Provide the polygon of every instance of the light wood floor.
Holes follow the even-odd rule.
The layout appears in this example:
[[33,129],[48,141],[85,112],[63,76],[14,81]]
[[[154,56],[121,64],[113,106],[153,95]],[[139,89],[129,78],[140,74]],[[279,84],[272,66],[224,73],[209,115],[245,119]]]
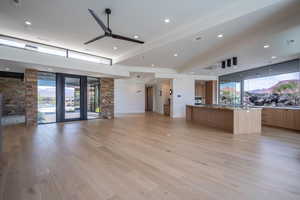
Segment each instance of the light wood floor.
[[0,199],[9,200],[137,200],[149,199],[154,200],[204,200],[208,199],[221,200],[267,200],[275,200],[300,199],[300,135],[295,132],[272,128],[264,127],[262,136],[256,135],[242,135],[234,136],[215,129],[187,123],[183,120],[171,120],[166,117],[155,114],[121,116],[113,120],[95,120],[45,125],[41,125],[36,128],[26,128],[22,126],[13,126],[5,128],[5,152],[8,162],[8,166],[1,175]]

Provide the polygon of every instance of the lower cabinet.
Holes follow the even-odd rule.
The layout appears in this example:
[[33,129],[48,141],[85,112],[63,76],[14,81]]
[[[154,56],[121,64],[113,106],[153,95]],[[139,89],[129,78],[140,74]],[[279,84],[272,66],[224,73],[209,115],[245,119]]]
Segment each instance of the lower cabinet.
[[263,108],[262,115],[262,124],[265,125],[273,126],[278,127],[292,129],[296,130],[300,130],[300,110],[294,109],[285,109],[267,108]]

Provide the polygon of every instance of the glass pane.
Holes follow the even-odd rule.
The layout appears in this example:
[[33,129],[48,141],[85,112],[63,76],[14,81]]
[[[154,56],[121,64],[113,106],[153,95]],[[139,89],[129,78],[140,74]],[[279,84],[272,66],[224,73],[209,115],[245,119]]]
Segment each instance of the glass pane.
[[56,122],[56,75],[51,73],[39,72],[38,75],[38,123],[45,123]]
[[105,64],[109,65],[111,61],[110,59],[99,57],[91,55],[89,55],[82,53],[71,51],[69,51],[69,55],[68,53],[69,58],[80,59],[78,60],[83,60],[91,62]]
[[291,107],[300,106],[300,75],[299,71],[294,73],[290,73],[272,76],[256,78],[254,79],[249,79],[244,81],[244,102],[246,105],[257,106],[270,106],[287,107]]
[[65,119],[79,119],[80,117],[80,78],[76,78],[66,77],[65,80]]
[[99,118],[100,114],[100,81],[98,78],[94,78],[88,77],[87,80],[87,94],[88,102],[87,100],[88,106],[87,104],[88,115],[88,119],[92,119]]
[[241,83],[239,82],[225,82],[220,84],[220,104],[237,105],[238,105],[242,102],[240,102],[241,96]]

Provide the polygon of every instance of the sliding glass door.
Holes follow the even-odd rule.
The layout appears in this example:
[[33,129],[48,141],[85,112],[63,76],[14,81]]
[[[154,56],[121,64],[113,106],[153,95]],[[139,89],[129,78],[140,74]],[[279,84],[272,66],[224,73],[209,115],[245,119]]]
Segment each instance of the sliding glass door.
[[64,120],[77,120],[81,119],[81,114],[82,110],[81,105],[81,86],[80,81],[81,83],[81,78],[79,77],[71,77],[65,76],[64,79]]
[[38,123],[45,123],[62,122],[76,120],[96,119],[101,117],[100,96],[100,79],[91,77],[57,73],[39,72],[38,77]]
[[56,122],[56,74],[52,73],[43,72],[39,72],[38,75],[37,87],[38,93],[38,123],[49,123]]
[[95,119],[100,117],[100,80],[97,78],[87,77],[87,116],[88,119]]

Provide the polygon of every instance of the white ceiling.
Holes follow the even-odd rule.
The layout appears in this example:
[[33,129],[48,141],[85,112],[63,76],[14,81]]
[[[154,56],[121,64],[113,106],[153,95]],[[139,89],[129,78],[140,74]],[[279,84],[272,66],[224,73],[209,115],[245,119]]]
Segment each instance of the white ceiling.
[[[235,55],[239,57],[240,67],[263,65],[273,54],[283,59],[300,53],[299,45],[300,41],[299,35],[300,1],[296,0],[187,0],[153,0],[149,1],[145,0],[57,0],[21,0],[20,6],[15,6],[11,0],[0,0],[0,34],[4,34],[90,53],[113,58],[118,63],[131,66],[150,66],[154,64],[158,67],[164,67],[175,68],[183,72],[189,72],[204,73],[202,69],[208,66],[215,64],[228,56]],[[82,45],[88,40],[104,33],[88,13],[87,9],[92,8],[105,21],[104,9],[108,7],[112,9],[111,26],[113,32],[131,37],[137,35],[147,43],[143,45],[107,38],[88,45]],[[271,43],[271,48],[266,51],[260,47],[265,42]],[[295,39],[295,43],[292,47],[286,45],[286,39]],[[31,22],[33,26],[27,27],[23,24],[27,20]],[[163,22],[165,18],[172,19],[168,25]],[[222,39],[216,39],[219,33],[225,34]],[[203,37],[200,41],[193,40],[197,36]],[[173,53],[178,53],[179,57],[174,57]],[[118,50],[113,50],[113,46],[117,46]]]
[[[300,50],[300,1],[287,1],[289,0],[270,6],[210,28],[204,30],[195,34],[169,43],[163,46],[158,47],[132,57],[121,62],[126,65],[143,65],[150,66],[154,64],[158,66],[177,68],[180,72],[210,73],[218,75],[260,66],[293,58],[298,57]],[[224,70],[202,71],[206,67],[219,64],[223,60],[234,56],[238,56],[239,61],[238,69]],[[293,39],[295,42],[289,46],[286,41]],[[264,44],[268,44],[271,46],[268,50],[263,48]],[[221,33],[225,36],[221,39],[216,36]],[[199,35],[202,39],[198,41],[195,40]],[[174,53],[178,53],[179,57],[173,57]],[[278,59],[271,59],[272,56],[276,56]]]
[[[1,33],[22,37],[36,41],[42,39],[42,42],[46,42],[84,51],[87,47],[92,52],[109,57],[116,57],[138,45],[133,43],[116,40],[109,38],[99,41],[87,46],[83,45],[84,42],[104,33],[90,15],[87,9],[90,8],[96,12],[105,23],[106,17],[104,11],[107,7],[112,9],[111,22],[111,28],[113,32],[131,37],[134,35],[139,35],[141,40],[148,42],[184,24],[197,19],[206,15],[212,11],[216,11],[235,3],[239,0],[213,0],[209,1],[197,0],[187,0],[183,1],[179,0],[153,0],[149,1],[145,0],[71,0],[38,0],[21,0],[21,6],[14,6],[11,0],[1,0],[0,7],[0,29]],[[24,27],[24,20],[28,20],[33,24],[30,29]],[[171,23],[165,25],[164,21],[165,17],[171,19]],[[117,51],[112,50],[114,45],[119,47]]]

